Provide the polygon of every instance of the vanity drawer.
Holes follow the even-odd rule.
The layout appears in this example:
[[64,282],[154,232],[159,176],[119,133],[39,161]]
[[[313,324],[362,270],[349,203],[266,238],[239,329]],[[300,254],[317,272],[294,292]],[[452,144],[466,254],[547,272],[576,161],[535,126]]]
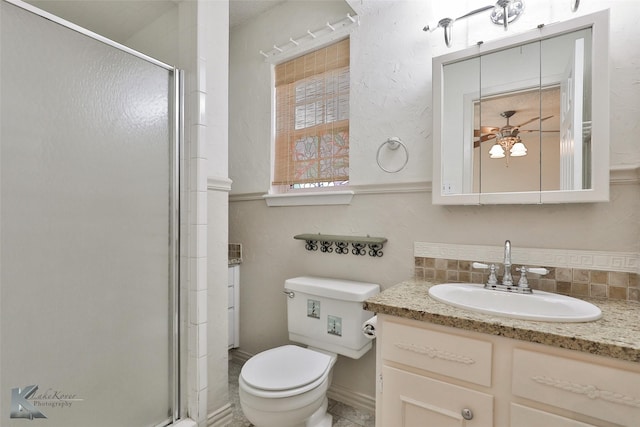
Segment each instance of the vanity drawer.
[[515,395],[568,410],[626,426],[636,425],[640,419],[640,369],[628,370],[615,368],[598,364],[515,348],[513,353],[512,392]]
[[445,375],[454,378],[484,386],[490,387],[492,375],[492,344],[488,342],[412,326],[385,321],[383,329],[384,339],[378,342],[382,344],[382,358],[386,360],[396,362],[423,370]]
[[510,426],[525,427],[537,427],[541,426],[550,427],[598,427],[591,424],[584,423],[532,408],[512,403],[510,409]]

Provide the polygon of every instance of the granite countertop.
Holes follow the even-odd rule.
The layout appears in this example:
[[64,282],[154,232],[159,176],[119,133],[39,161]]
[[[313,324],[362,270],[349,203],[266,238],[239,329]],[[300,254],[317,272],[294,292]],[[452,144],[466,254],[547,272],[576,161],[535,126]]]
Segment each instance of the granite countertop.
[[410,280],[396,285],[364,301],[364,308],[369,311],[411,319],[483,333],[542,344],[640,363],[640,303],[632,301],[590,298],[582,298],[600,307],[603,315],[601,319],[592,322],[572,323],[544,322],[513,319],[477,313],[454,307],[437,301],[428,296],[428,290],[434,283],[422,281]]

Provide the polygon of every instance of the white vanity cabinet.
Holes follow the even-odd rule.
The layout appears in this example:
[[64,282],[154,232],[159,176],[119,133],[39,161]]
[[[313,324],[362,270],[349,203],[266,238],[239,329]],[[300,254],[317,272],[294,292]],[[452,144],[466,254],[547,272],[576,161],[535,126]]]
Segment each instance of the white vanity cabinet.
[[376,427],[415,427],[419,426],[450,427],[589,427],[640,426],[640,364],[501,337],[387,315],[379,315],[377,334],[377,366]]
[[228,270],[228,348],[230,349],[239,347],[239,309],[240,265],[229,265]]

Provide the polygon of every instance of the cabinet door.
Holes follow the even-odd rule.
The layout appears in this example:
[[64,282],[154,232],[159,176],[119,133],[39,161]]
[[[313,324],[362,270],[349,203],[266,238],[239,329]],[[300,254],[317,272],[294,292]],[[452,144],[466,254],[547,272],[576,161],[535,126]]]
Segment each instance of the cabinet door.
[[[426,377],[389,367],[383,365],[382,372],[383,378],[382,421],[381,426],[406,427],[493,427],[493,396]],[[466,409],[473,415],[468,421],[462,415]]]

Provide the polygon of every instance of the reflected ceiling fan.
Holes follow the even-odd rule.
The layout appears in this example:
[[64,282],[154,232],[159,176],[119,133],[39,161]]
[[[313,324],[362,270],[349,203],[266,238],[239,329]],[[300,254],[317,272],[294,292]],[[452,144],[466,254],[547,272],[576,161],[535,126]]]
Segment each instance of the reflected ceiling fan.
[[507,168],[509,157],[517,157],[526,156],[527,149],[518,134],[525,132],[558,132],[556,131],[544,131],[539,129],[529,130],[520,130],[521,127],[536,121],[542,122],[553,117],[552,115],[542,118],[536,117],[514,126],[510,125],[510,118],[517,112],[514,110],[508,110],[499,114],[506,119],[506,125],[500,128],[496,127],[482,127],[478,130],[474,130],[474,137],[478,139],[474,143],[474,147],[478,146],[483,142],[490,140],[495,139],[495,143],[489,151],[490,158],[494,159],[507,157],[506,162]]
[[518,138],[518,133],[539,132],[560,132],[556,130],[545,130],[535,129],[523,130],[522,127],[538,120],[541,122],[549,119],[553,117],[553,115],[548,116],[543,118],[535,117],[517,125],[510,125],[510,118],[516,114],[516,110],[508,110],[500,113],[500,115],[506,119],[506,125],[501,127],[483,126],[479,129],[474,129],[474,138],[477,138],[474,143],[474,147],[478,147],[483,142],[493,139],[498,138],[498,140],[506,138]]

